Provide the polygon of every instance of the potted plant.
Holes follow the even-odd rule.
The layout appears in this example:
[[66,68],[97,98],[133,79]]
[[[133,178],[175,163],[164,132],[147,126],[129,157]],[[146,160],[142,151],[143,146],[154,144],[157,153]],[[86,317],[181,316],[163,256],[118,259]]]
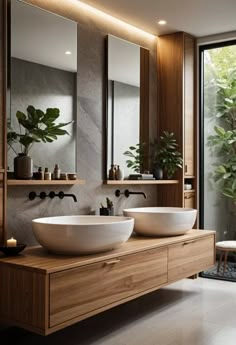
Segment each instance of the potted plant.
[[[166,174],[168,179],[172,178],[178,168],[182,168],[183,162],[181,154],[177,149],[178,145],[175,138],[174,133],[165,131],[163,131],[163,135],[160,138],[159,142],[156,141],[151,144],[151,158],[154,176],[157,178],[155,175],[155,169],[158,168],[158,169],[162,168]],[[159,178],[162,177],[160,171],[157,173]]]
[[130,146],[128,150],[123,153],[124,155],[129,157],[131,159],[126,160],[127,167],[132,169],[136,173],[140,174],[143,170],[144,166],[144,143],[139,143],[134,146]]
[[[31,157],[28,156],[30,150],[33,144],[41,142],[46,143],[52,143],[53,141],[58,139],[58,136],[69,134],[63,127],[67,125],[72,122],[64,123],[54,123],[59,118],[60,114],[60,110],[57,108],[48,108],[45,113],[39,109],[35,109],[31,104],[27,108],[27,112],[26,114],[20,111],[17,111],[16,116],[20,129],[19,133],[9,129],[7,136],[7,141],[9,146],[17,155],[14,160],[14,174],[17,179],[28,179],[32,178],[33,172],[33,165]],[[21,149],[21,153],[17,153],[17,152],[14,148],[15,143],[20,144]]]

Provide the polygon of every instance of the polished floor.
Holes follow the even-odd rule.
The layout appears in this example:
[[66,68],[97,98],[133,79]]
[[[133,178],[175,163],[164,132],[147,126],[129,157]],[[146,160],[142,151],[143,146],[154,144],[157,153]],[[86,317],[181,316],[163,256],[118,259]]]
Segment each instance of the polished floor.
[[44,338],[16,328],[5,329],[0,332],[0,344],[9,345],[61,345],[159,345],[236,345],[236,283],[200,278],[196,280],[183,280],[170,286],[96,316]]

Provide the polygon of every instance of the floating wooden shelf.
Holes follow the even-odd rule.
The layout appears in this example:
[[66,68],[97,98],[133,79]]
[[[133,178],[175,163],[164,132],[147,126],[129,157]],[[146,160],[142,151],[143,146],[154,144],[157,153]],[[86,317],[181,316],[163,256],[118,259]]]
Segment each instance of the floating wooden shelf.
[[74,180],[24,180],[8,179],[7,184],[10,185],[18,186],[23,185],[83,185],[85,184],[85,180],[78,180],[80,179]]
[[191,193],[195,192],[195,189],[190,189],[192,190],[184,190],[184,193]]
[[158,185],[173,184],[177,184],[180,182],[177,180],[106,180],[105,179],[104,184],[111,185]]
[[184,176],[185,179],[195,179],[195,176]]

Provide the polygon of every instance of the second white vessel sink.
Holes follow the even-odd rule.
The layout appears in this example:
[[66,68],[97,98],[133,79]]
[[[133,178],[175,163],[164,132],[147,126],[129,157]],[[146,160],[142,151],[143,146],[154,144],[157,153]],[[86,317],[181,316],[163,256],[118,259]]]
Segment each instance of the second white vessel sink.
[[142,208],[137,208],[125,209],[123,212],[125,216],[132,217],[135,219],[134,229],[136,233],[146,236],[170,236],[181,235],[185,233],[192,228],[196,220],[197,210],[193,209],[170,207],[146,207]]
[[115,216],[60,216],[58,217],[54,217],[40,218],[32,220],[33,230],[35,236],[37,240],[43,247],[51,252],[59,254],[75,255],[82,254],[90,254],[97,253],[113,249],[119,246],[124,242],[126,242],[132,233],[134,225],[134,219],[129,217]]

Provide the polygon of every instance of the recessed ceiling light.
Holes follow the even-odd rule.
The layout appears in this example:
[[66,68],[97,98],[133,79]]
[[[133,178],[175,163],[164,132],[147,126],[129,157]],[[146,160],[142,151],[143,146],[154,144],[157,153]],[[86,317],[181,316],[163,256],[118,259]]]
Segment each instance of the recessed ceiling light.
[[164,20],[162,20],[158,21],[159,26],[160,25],[164,25],[168,23]]
[[70,51],[65,51],[66,56],[67,55],[71,55],[73,53]]

